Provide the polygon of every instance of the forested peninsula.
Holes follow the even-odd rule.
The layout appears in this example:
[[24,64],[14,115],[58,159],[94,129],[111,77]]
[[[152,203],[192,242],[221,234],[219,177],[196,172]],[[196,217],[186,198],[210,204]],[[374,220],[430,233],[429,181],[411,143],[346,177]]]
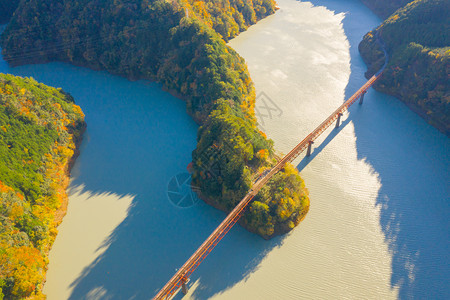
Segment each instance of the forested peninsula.
[[[276,8],[273,0],[244,0],[205,1],[181,0],[168,1],[132,0],[84,1],[22,0],[1,38],[4,58],[13,65],[54,61],[61,61],[100,70],[104,70],[133,79],[145,79],[157,81],[174,94],[186,101],[187,110],[200,125],[197,148],[193,153],[192,174],[193,182],[199,189],[201,198],[215,207],[229,211],[239,202],[251,187],[252,181],[277,162],[273,144],[258,128],[254,112],[255,90],[244,60],[225,42],[259,20],[275,12]],[[289,165],[272,179],[255,199],[241,221],[242,225],[266,238],[289,231],[299,223],[309,209],[309,198],[303,182],[295,168]]]
[[[397,97],[432,125],[450,137],[450,93],[449,84],[450,56],[450,2],[445,0],[416,0],[409,3],[395,12],[376,29],[366,34],[359,46],[360,53],[369,67],[366,76],[371,77],[384,63],[384,54],[376,40],[378,35],[386,45],[390,60],[380,80],[375,85],[375,89]],[[387,3],[391,1],[382,1]]]
[[84,116],[79,106],[75,105],[71,96],[60,89],[49,87],[30,78],[21,78],[10,75],[0,74],[0,244],[0,299],[23,299],[32,295],[37,298],[45,297],[41,293],[48,262],[48,253],[57,233],[57,227],[65,213],[68,201],[66,191],[69,181],[69,170],[77,154],[77,148],[85,127]]

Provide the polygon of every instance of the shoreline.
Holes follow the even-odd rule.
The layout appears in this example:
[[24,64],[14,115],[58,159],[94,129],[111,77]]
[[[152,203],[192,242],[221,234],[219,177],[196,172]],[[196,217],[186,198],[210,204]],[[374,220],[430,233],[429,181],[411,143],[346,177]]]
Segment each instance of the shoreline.
[[[81,153],[80,148],[83,140],[83,136],[87,128],[86,122],[84,121],[79,133],[79,136],[73,141],[75,146],[73,154],[66,162],[64,168],[64,176],[62,179],[62,184],[60,187],[64,192],[62,199],[61,205],[55,212],[53,220],[55,223],[55,227],[56,233],[51,244],[49,244],[45,252],[48,262],[45,267],[44,276],[44,280],[40,284],[40,291],[42,292],[47,280],[47,273],[49,266],[50,258],[49,260],[49,255],[54,245],[56,238],[59,234],[58,230],[66,215],[69,203],[68,189],[70,185],[71,177],[71,171],[77,159]],[[74,135],[72,132],[72,138]]]
[[[80,131],[79,137],[73,142],[75,146],[73,155],[69,158],[64,168],[65,170],[65,176],[63,186],[62,186],[65,192],[61,206],[58,210],[56,210],[55,215],[56,229],[62,223],[63,219],[67,212],[67,208],[69,203],[69,199],[67,191],[69,187],[70,183],[71,175],[71,171],[77,159],[81,153],[80,148],[83,140],[83,136],[87,128],[86,122],[84,122],[82,127]],[[51,250],[51,246],[49,250]],[[47,254],[48,256],[48,251]]]

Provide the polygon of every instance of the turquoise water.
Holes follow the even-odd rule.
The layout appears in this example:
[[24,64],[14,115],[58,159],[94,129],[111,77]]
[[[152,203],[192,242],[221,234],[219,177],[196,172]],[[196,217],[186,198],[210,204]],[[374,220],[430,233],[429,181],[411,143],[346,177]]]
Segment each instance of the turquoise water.
[[[363,106],[354,107],[338,131],[327,132],[310,159],[301,158],[297,163],[311,192],[311,211],[304,222],[290,234],[266,241],[236,226],[230,232],[191,277],[191,291],[186,298],[199,299],[218,298],[222,299],[377,298],[449,298],[449,221],[450,141],[395,99],[370,90]],[[174,206],[167,194],[168,185],[174,176],[185,173],[196,143],[197,126],[186,113],[184,103],[165,92],[156,84],[143,81],[131,82],[123,78],[60,63],[24,66],[11,69],[1,59],[0,71],[22,76],[30,76],[46,84],[62,88],[72,94],[85,113],[88,127],[82,146],[82,152],[74,167],[71,188],[95,195],[112,194],[122,197],[133,195],[124,220],[103,240],[104,251],[83,269],[66,288],[50,280],[45,286],[50,290],[70,288],[69,299],[147,299],[154,295],[223,219],[224,214],[200,202],[188,208]],[[364,34],[381,21],[358,1],[320,1],[302,2],[279,0],[281,9],[276,15],[256,25],[237,39],[236,49],[246,58],[258,92],[265,91],[283,111],[282,120],[267,121],[265,127],[280,149],[285,152],[326,117],[364,82],[363,74],[366,68],[357,51],[357,45]],[[274,48],[276,58],[295,41],[301,46],[280,62],[268,55],[267,45]],[[316,59],[319,54],[337,63],[324,66],[320,59],[301,60],[308,55]],[[78,237],[80,250],[90,242]],[[329,89],[324,88],[331,79],[338,82]],[[274,46],[274,35],[283,38]],[[106,217],[99,208],[99,222]],[[295,30],[295,24],[304,29],[303,33]],[[88,236],[89,232],[80,231],[77,235]],[[64,261],[71,263],[70,255]],[[285,84],[289,91],[282,91]],[[296,110],[299,104],[305,108]]]

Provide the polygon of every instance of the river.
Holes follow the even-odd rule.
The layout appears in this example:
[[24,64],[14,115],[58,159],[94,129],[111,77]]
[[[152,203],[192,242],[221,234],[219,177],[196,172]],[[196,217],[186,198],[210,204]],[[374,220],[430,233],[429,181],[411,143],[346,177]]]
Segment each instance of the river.
[[[337,299],[449,298],[449,220],[449,140],[394,98],[370,90],[363,105],[352,107],[338,130],[329,129],[316,144],[311,158],[301,157],[295,162],[305,180],[311,196],[311,209],[305,220],[292,233],[266,241],[236,225],[191,277],[190,290],[185,299]],[[192,205],[173,205],[171,191],[174,177],[185,177],[191,151],[195,148],[197,126],[186,114],[183,102],[162,91],[157,84],[142,81],[132,82],[116,76],[59,63],[23,66],[11,69],[1,60],[0,71],[34,78],[47,84],[60,87],[71,93],[85,112],[88,125],[80,155],[72,172],[68,211],[51,252],[45,292],[49,299],[147,299],[154,295],[221,221],[225,215],[201,202]],[[280,151],[286,153],[364,83],[364,66],[356,47],[364,34],[382,22],[358,1],[319,0],[310,1],[278,0],[280,10],[231,41],[230,45],[246,59],[259,96],[257,102],[259,122]],[[271,118],[266,107],[275,109]]]

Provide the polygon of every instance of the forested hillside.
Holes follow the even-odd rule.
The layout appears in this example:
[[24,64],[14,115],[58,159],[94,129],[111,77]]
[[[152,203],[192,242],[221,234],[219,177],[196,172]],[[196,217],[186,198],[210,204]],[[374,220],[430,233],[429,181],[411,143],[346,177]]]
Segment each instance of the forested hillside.
[[[244,60],[231,48],[226,45],[226,41],[260,19],[276,11],[274,0],[218,1],[214,0],[196,1],[133,0],[79,1],[25,0],[27,5],[20,5],[1,38],[4,58],[13,65],[59,60],[96,69],[102,69],[134,79],[147,79],[159,81],[166,88],[186,101],[188,111],[201,125],[198,134],[198,147],[193,153],[193,179],[205,201],[224,210],[230,210],[245,194],[258,174],[274,164],[273,142],[269,140],[258,130],[254,113],[255,91]],[[309,200],[302,181],[295,169],[281,172],[279,176],[289,178],[289,183],[285,184],[275,180],[271,182],[264,195],[259,197],[258,203],[253,205],[246,215],[244,225],[267,238],[289,230],[298,224],[309,208]]]
[[365,74],[369,77],[380,68],[384,61],[383,53],[375,40],[378,33],[386,45],[390,58],[389,64],[375,88],[383,92],[396,96],[430,123],[448,136],[450,135],[450,96],[449,81],[450,59],[450,2],[445,0],[416,0],[396,12],[385,21],[375,30],[367,34],[359,46],[360,51],[363,58],[369,66],[369,71]]
[[76,144],[80,141],[82,132],[85,126],[81,109],[74,104],[72,97],[61,90],[49,87],[30,79],[0,74],[0,244],[0,299],[23,299],[29,296],[40,297],[48,261],[47,255],[57,233],[56,228],[65,212],[67,201],[66,188],[68,184],[68,169],[76,151]]
[[413,1],[414,0],[360,0],[380,17],[385,20],[388,17],[398,9],[403,7],[407,4]]

